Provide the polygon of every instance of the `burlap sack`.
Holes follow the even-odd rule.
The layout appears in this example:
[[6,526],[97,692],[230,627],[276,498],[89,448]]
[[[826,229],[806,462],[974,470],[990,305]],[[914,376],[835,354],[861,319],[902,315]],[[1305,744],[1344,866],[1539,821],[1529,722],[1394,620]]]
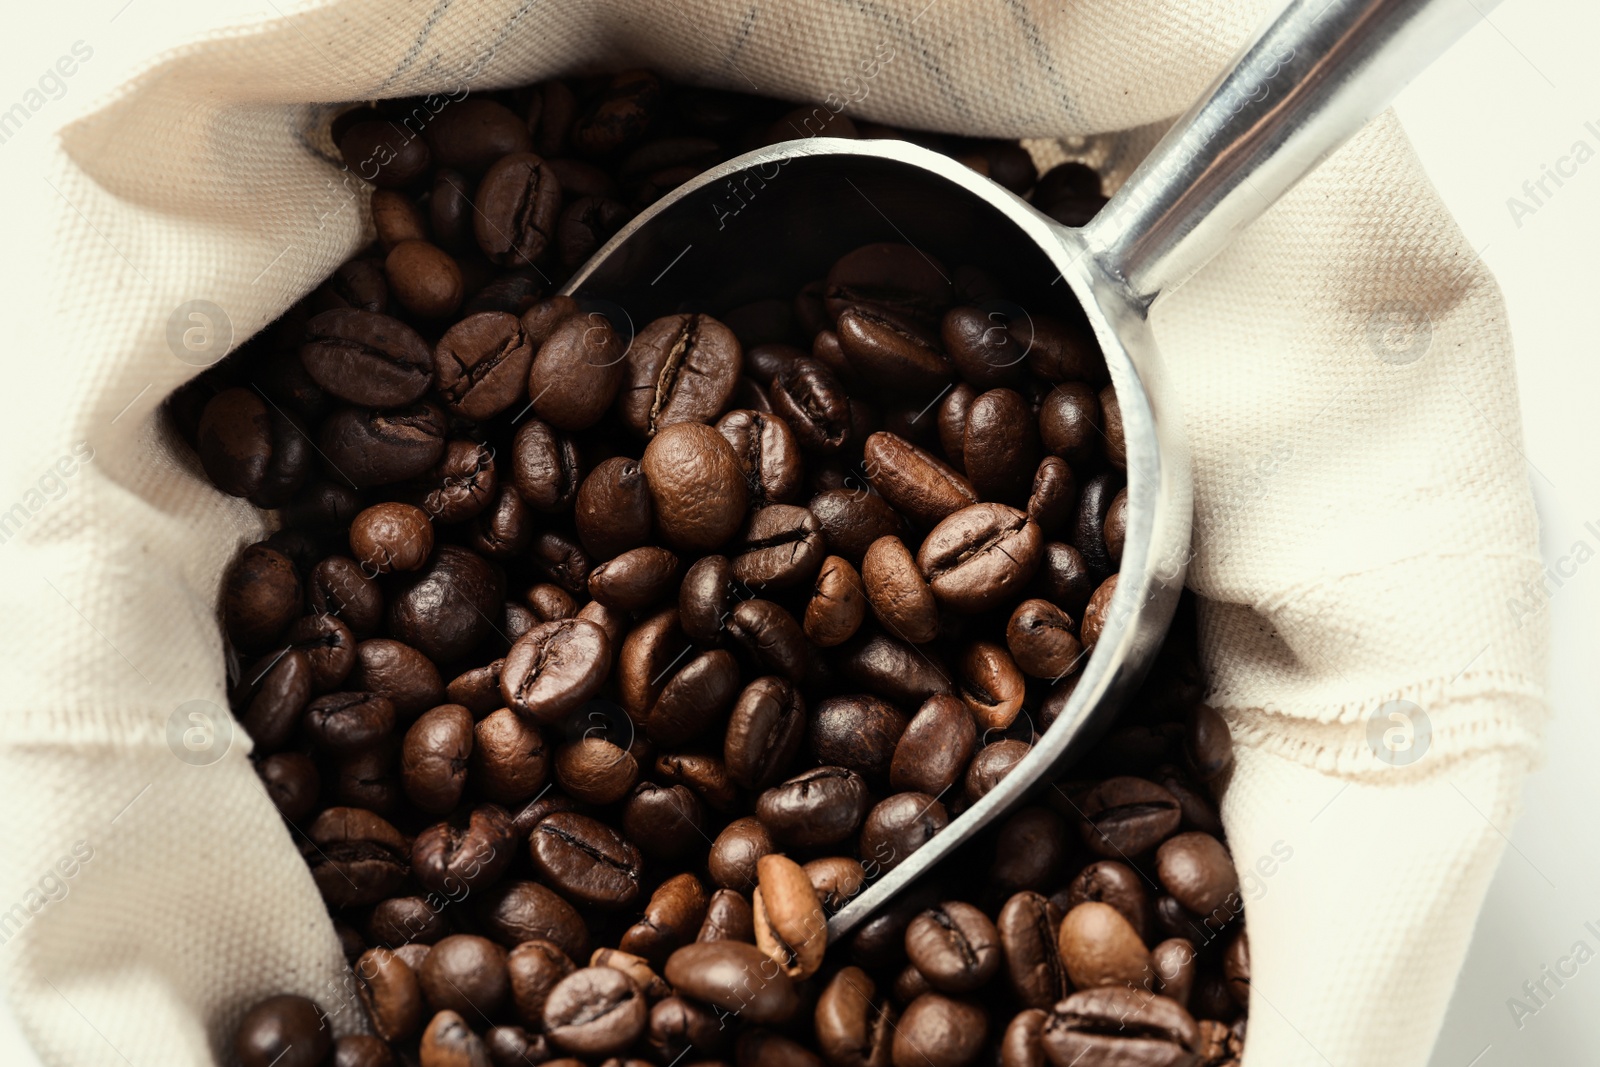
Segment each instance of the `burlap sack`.
[[[247,763],[248,740],[228,725],[216,607],[220,571],[239,545],[261,534],[264,516],[212,490],[156,417],[160,400],[199,368],[178,358],[190,300],[223,308],[235,342],[261,327],[363,243],[363,191],[318,152],[327,102],[518,83],[598,65],[650,65],[684,80],[840,104],[874,120],[967,133],[1059,138],[1149,127],[1183,110],[1258,23],[1264,0],[1107,0],[973,5],[958,0],[605,2],[325,0],[242,14],[195,0],[139,11],[142,59],[106,98],[54,102],[54,81],[0,117],[0,132],[27,122],[27,145],[7,152],[11,353],[0,512],[0,645],[8,659],[0,720],[0,961],[17,1035],[44,1064],[203,1064],[222,1056],[242,1010],[265,993],[294,989],[341,1008],[343,964],[317,891]],[[1205,663],[1241,750],[1222,808],[1244,885],[1254,964],[1248,1064],[1420,1065],[1430,1048],[1541,731],[1544,628],[1506,606],[1540,581],[1533,511],[1523,472],[1509,337],[1496,288],[1432,193],[1395,121],[1379,119],[1156,313],[1194,451],[1198,533],[1190,581],[1201,596]],[[1148,131],[1082,144],[1121,172],[1149,142]]]

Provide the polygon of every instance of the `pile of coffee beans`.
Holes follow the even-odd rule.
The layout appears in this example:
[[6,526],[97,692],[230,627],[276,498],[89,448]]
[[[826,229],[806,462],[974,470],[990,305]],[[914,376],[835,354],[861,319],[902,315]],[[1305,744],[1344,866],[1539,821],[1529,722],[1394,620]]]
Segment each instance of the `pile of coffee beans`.
[[[1067,221],[1083,222],[1101,203],[1098,177],[1073,163],[1039,176],[1021,145],[904,134],[814,109],[678,86],[635,71],[482,97],[389,101],[338,117],[332,131],[351,173],[371,183],[376,243],[241,350],[174,395],[169,411],[215,486],[280,514],[281,529],[243,552],[223,580],[233,711],[251,738],[260,779],[297,840],[354,967],[349,987],[261,1001],[239,1026],[235,1051],[246,1067],[533,1064],[1220,1065],[1239,1057],[1249,968],[1237,879],[1205,788],[1232,765],[1227,727],[1206,707],[1186,610],[1125,722],[1038,804],[1015,812],[838,946],[828,944],[826,918],[932,838],[1015,767],[1064,706],[1104,623],[1126,526],[1121,418],[1100,354],[1080,321],[1015,309],[977,268],[939,263],[906,243],[849,250],[802,290],[739,307],[665,315],[638,328],[551,291],[636,212],[705,167],[762,144],[811,135],[907,136],[946,150]],[[373,1035],[330,1039],[329,1017],[360,1013]]]

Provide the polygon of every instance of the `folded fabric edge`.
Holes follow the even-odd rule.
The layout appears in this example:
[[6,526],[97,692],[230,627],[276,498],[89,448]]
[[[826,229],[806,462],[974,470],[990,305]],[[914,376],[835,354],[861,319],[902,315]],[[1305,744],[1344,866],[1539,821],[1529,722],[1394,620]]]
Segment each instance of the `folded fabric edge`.
[[1541,687],[1528,683],[1513,687],[1485,688],[1466,696],[1458,694],[1443,698],[1444,684],[1409,688],[1377,700],[1339,706],[1305,714],[1254,707],[1215,705],[1229,725],[1235,744],[1270,753],[1324,773],[1363,779],[1395,774],[1399,770],[1418,778],[1441,772],[1464,759],[1494,753],[1517,756],[1532,770],[1542,760],[1544,732],[1550,713]]

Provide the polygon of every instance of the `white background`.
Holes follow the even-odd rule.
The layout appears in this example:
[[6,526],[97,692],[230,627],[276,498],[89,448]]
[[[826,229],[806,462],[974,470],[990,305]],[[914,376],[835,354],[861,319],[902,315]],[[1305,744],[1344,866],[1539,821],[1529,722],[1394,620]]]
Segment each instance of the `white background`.
[[[1596,409],[1600,402],[1600,39],[1600,6],[1581,0],[1505,2],[1405,92],[1396,106],[1436,187],[1504,290],[1516,349],[1524,426],[1522,450],[1542,521],[1542,546],[1547,568],[1572,555],[1580,539],[1596,554],[1549,598],[1555,638],[1551,681],[1554,712],[1546,765],[1526,784],[1524,808],[1490,892],[1430,1067],[1509,1067],[1600,1064],[1600,937],[1583,929],[1586,921],[1600,927],[1600,722],[1596,714],[1600,660],[1600,477],[1595,460]],[[1548,196],[1517,224],[1506,202],[1513,195],[1532,205],[1522,187],[1556,166],[1581,138],[1596,154],[1559,188],[1547,178]],[[1520,987],[1570,955],[1581,938],[1596,955],[1560,986],[1545,978],[1544,1006],[1527,999]],[[1514,995],[1538,1011],[1515,1022],[1506,1001]]]
[[[1600,107],[1600,8],[1590,0],[1512,0],[1497,9],[1403,95],[1397,106],[1433,180],[1467,235],[1501,282],[1517,346],[1525,436],[1520,446],[1541,513],[1546,563],[1555,567],[1581,540],[1596,554],[1548,600],[1556,632],[1551,692],[1555,709],[1547,765],[1527,782],[1524,809],[1489,897],[1430,1067],[1511,1067],[1600,1063],[1595,1021],[1600,1015],[1600,955],[1558,987],[1547,978],[1543,1005],[1525,999],[1521,986],[1570,955],[1579,939],[1600,954],[1600,937],[1584,929],[1585,921],[1600,925],[1600,718],[1595,715],[1600,651],[1600,490],[1591,435],[1600,398]],[[105,90],[119,67],[117,56],[142,52],[140,13],[126,8],[161,0],[93,0],[83,3],[14,5],[0,41],[0,70],[19,87],[76,39],[89,37],[98,54],[71,83],[72,99],[85,102]],[[1557,165],[1581,139],[1597,154],[1548,196],[1517,224],[1506,205],[1513,195],[1533,204],[1521,187]],[[21,1065],[32,1059],[14,1046],[4,1005],[0,1003],[0,1063]],[[1506,1003],[1513,996],[1539,1010],[1517,1025]],[[6,162],[23,165],[24,145],[6,145]]]

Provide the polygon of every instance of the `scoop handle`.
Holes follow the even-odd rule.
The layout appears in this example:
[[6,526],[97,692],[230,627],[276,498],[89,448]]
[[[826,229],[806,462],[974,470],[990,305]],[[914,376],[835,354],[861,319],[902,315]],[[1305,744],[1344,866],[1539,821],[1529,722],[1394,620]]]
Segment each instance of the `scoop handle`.
[[1291,0],[1189,111],[1179,119],[1084,231],[1087,245],[1108,273],[1123,281],[1136,302],[1147,305],[1186,280],[1378,112],[1413,78],[1496,5],[1497,0]]

